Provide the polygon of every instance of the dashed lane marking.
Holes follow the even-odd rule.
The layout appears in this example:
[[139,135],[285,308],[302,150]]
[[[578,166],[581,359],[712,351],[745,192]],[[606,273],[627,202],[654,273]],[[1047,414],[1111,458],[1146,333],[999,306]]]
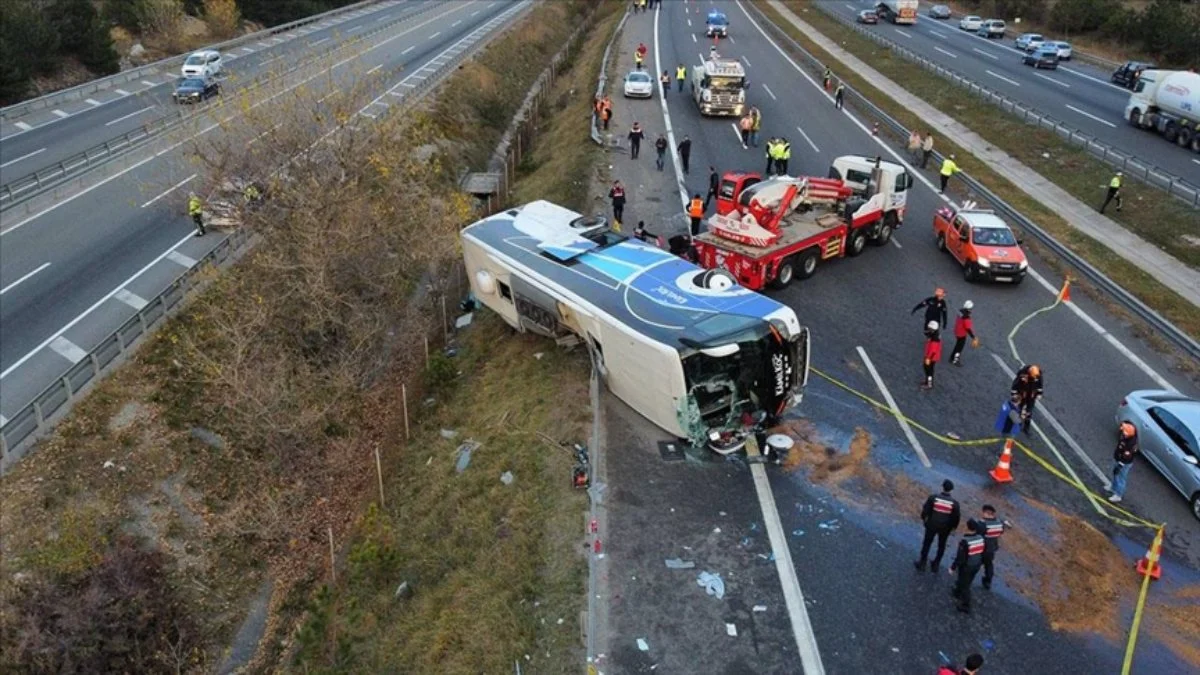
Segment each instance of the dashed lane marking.
[[905,436],[925,467],[930,469],[932,465],[920,442],[912,430],[907,420],[899,409],[889,390],[862,346],[857,346],[856,349],[896,419],[900,425]]

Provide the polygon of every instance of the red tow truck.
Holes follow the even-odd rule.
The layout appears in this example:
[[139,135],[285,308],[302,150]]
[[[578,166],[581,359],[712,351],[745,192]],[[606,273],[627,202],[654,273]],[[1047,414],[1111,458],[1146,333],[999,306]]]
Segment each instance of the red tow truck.
[[835,159],[830,178],[778,176],[765,178],[754,172],[731,172],[724,174],[717,199],[717,214],[708,219],[706,232],[695,237],[692,243],[698,263],[706,269],[727,269],[740,285],[759,291],[768,285],[782,289],[794,279],[813,276],[819,261],[862,254],[868,241],[884,246],[901,223],[912,178],[901,165],[860,156],[845,156]]

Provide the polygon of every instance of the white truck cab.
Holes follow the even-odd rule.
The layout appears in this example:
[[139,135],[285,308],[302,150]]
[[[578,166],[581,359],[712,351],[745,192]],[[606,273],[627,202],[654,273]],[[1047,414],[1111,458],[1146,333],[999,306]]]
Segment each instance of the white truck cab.
[[746,74],[741,62],[736,59],[724,58],[714,54],[701,65],[693,67],[691,84],[693,97],[703,115],[724,115],[741,116],[748,109],[746,105]]
[[843,155],[834,159],[828,177],[842,179],[858,196],[869,198],[877,193],[882,194],[884,203],[880,205],[885,214],[893,214],[897,222],[902,221],[907,201],[907,195],[914,183],[913,178],[902,165],[894,162],[858,155]]

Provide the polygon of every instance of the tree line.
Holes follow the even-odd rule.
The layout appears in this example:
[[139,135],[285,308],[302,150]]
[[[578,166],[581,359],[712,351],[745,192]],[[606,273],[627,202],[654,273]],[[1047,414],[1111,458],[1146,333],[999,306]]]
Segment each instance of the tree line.
[[1069,38],[1084,35],[1105,38],[1154,56],[1162,67],[1188,68],[1197,66],[1200,59],[1200,3],[1193,0],[1154,0],[1140,9],[1127,6],[1122,0],[1057,0],[1052,4],[1039,0],[965,0],[976,12],[1010,20],[1018,17],[1044,25],[1046,29]]

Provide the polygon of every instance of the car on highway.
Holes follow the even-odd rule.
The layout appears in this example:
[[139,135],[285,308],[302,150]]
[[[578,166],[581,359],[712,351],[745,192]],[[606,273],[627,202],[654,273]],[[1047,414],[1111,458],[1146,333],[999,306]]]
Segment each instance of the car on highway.
[[202,50],[193,53],[186,58],[182,67],[182,74],[184,78],[197,77],[216,77],[222,73],[223,63],[220,52],[216,50]]
[[1031,52],[1025,54],[1022,58],[1022,63],[1026,65],[1031,65],[1036,69],[1046,68],[1051,69],[1057,69],[1059,59],[1057,47],[1049,46],[1042,46]]
[[641,71],[633,71],[625,76],[623,92],[625,97],[634,98],[651,98],[653,94],[654,80],[647,72]]
[[969,282],[980,280],[1006,281],[1020,285],[1028,271],[1028,262],[1018,239],[1008,224],[991,210],[974,208],[973,202],[968,202],[958,211],[943,206],[934,213],[933,231],[938,249],[951,255],[962,267],[965,280]]
[[1173,391],[1159,390],[1137,390],[1129,393],[1121,400],[1116,413],[1117,425],[1128,421],[1136,428],[1140,453],[1189,501],[1191,513],[1200,520],[1200,441],[1200,401]]
[[1110,77],[1111,82],[1118,85],[1132,90],[1135,86],[1142,72],[1146,70],[1155,70],[1156,66],[1151,63],[1135,61],[1128,61],[1117,68]]
[[947,5],[933,5],[928,9],[928,14],[931,18],[943,20],[947,20],[951,18],[951,10]]
[[1015,39],[1014,43],[1015,47],[1023,51],[1031,52],[1044,43],[1045,39],[1043,35],[1036,33],[1023,33]]
[[875,11],[871,10],[862,10],[856,14],[856,20],[858,23],[869,24],[877,24],[879,19]]
[[982,24],[983,20],[980,16],[972,15],[968,15],[959,20],[959,28],[963,30],[972,31],[978,31]]
[[202,77],[186,77],[178,79],[171,97],[176,103],[185,104],[196,103],[220,94],[220,85],[215,79]]
[[1066,61],[1072,59],[1072,46],[1069,42],[1061,41],[1051,41],[1045,43],[1045,45],[1054,47],[1058,52],[1059,61]]
[[987,19],[981,23],[977,31],[978,35],[989,39],[998,38],[1003,38],[1006,30],[1006,25],[1003,20],[995,19]]

